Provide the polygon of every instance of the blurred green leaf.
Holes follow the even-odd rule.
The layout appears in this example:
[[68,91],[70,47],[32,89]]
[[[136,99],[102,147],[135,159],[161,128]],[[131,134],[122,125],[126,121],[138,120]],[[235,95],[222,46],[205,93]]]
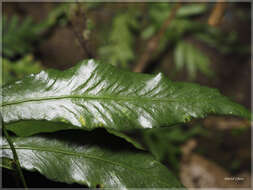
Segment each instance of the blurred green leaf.
[[[250,48],[244,45],[240,45],[238,40],[237,35],[234,31],[230,32],[224,32],[218,28],[212,27],[205,23],[191,19],[191,16],[201,15],[208,11],[208,6],[205,4],[190,4],[184,5],[178,10],[176,18],[173,19],[160,42],[156,54],[158,54],[161,52],[170,44],[170,46],[176,45],[176,47],[181,47],[177,44],[184,40],[185,35],[192,36],[197,39],[202,41],[224,53],[238,52],[239,53],[250,53]],[[170,14],[171,9],[172,5],[168,3],[158,3],[154,4],[149,4],[148,11],[147,23],[149,23],[142,31],[141,35],[142,39],[146,40],[150,38],[157,33],[163,24]],[[196,64],[193,63],[193,59],[192,58],[196,56],[189,55],[189,59],[188,63],[192,63],[187,65],[188,70],[191,78],[194,78],[196,74]],[[204,65],[203,66],[199,65],[201,69],[205,74],[210,75],[210,74]],[[200,57],[205,62],[209,62],[202,57]]]
[[61,15],[65,14],[66,4],[61,4],[63,5],[58,6],[50,12],[48,17],[43,21],[39,23],[34,22],[31,16],[27,16],[22,20],[16,15],[12,16],[12,17],[7,19],[6,15],[2,17],[2,24],[1,28],[3,33],[2,44],[3,49],[2,50],[3,56],[6,57],[12,58],[18,55],[24,55],[33,51],[34,46],[37,42],[41,41],[41,35],[46,31],[57,23],[58,19]]
[[40,32],[37,29],[37,25],[33,23],[32,18],[30,17],[25,18],[23,22],[21,23],[20,24],[19,19],[15,14],[9,21],[4,15],[3,18],[3,23],[2,27],[3,34],[2,43],[3,47],[2,52],[3,50],[3,55],[7,57],[13,57],[17,55],[22,55],[32,51],[33,47],[33,43],[37,40],[38,40],[38,36]]
[[[50,11],[48,16],[45,20],[40,23],[39,23],[37,27],[39,31],[45,31],[54,26],[60,21],[62,25],[66,24],[68,20],[67,13],[67,11],[70,5],[66,3],[61,3],[56,6]],[[58,19],[61,18],[60,20]]]
[[211,47],[215,48],[219,51],[224,54],[233,53],[237,53],[241,54],[250,53],[250,45],[240,43],[240,42],[238,39],[238,34],[234,31],[226,32],[222,32],[222,31],[218,29],[213,27],[207,26],[205,30],[205,32],[199,33],[194,34],[194,37],[199,40],[203,42],[204,42]]
[[119,66],[125,68],[127,68],[129,63],[134,60],[135,56],[133,45],[134,45],[134,36],[131,30],[132,27],[137,27],[137,24],[133,14],[129,14],[128,12],[126,13],[115,16],[113,23],[111,32],[109,35],[109,41],[106,45],[101,47],[99,50],[99,54],[101,59],[115,66]]
[[182,41],[180,42],[178,42],[176,47],[174,51],[174,61],[176,65],[177,70],[180,70],[185,66],[189,75],[190,80],[191,79],[195,79],[196,75],[196,72],[199,71],[207,76],[213,76],[214,73],[213,72],[210,67],[211,64],[209,58],[205,55],[197,48],[192,45],[192,44]]
[[149,129],[143,132],[142,131],[142,136],[144,144],[147,148],[159,161],[163,161],[169,163],[169,166],[173,168],[174,170],[178,170],[178,168],[180,160],[178,157],[181,153],[180,145],[182,144],[191,138],[195,136],[204,136],[208,133],[207,132],[202,126],[198,125],[195,126],[186,130],[179,126],[173,126],[164,128],[156,129]]
[[178,43],[174,51],[174,60],[176,65],[176,69],[179,70],[183,69],[185,56],[184,58],[185,55],[185,50],[184,50],[185,48],[184,43]]
[[32,55],[28,55],[16,61],[11,61],[5,58],[2,58],[2,65],[3,73],[3,77],[1,78],[0,85],[3,85],[7,83],[11,82],[15,80],[21,79],[25,76],[29,74],[36,73],[40,72],[43,68],[41,65],[41,63],[37,61],[35,61]]
[[141,36],[142,39],[146,40],[152,36],[153,34],[154,36],[155,31],[155,27],[152,25],[149,26],[145,29],[142,31]]
[[193,3],[188,5],[183,6],[178,10],[177,15],[177,16],[182,17],[186,17],[198,15],[202,14],[206,12],[208,7],[207,6],[206,4]]

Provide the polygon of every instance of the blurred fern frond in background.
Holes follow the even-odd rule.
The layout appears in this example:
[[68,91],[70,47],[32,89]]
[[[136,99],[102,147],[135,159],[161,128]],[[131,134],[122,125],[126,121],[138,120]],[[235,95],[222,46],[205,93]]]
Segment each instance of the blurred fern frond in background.
[[111,64],[117,66],[121,66],[119,67],[125,68],[129,67],[129,63],[135,59],[134,46],[136,37],[134,35],[132,31],[132,30],[137,28],[138,26],[137,20],[135,15],[128,12],[126,13],[121,13],[114,17],[112,23],[112,28],[108,37],[108,43],[100,48],[98,53],[102,59]]
[[18,55],[23,55],[32,52],[35,44],[41,40],[42,34],[48,30],[57,23],[58,19],[61,15],[65,14],[65,10],[66,6],[62,5],[56,7],[49,15],[45,20],[39,23],[34,22],[31,16],[27,16],[22,20],[16,15],[12,16],[10,19],[5,16],[2,17],[2,24],[3,38],[1,43],[3,47],[2,51],[4,57],[12,58]]
[[208,135],[208,131],[200,125],[195,125],[191,127],[193,128],[188,128],[187,130],[182,126],[173,126],[169,128],[158,129],[154,129],[148,130],[143,133],[143,138],[146,145],[155,157],[160,161],[164,162],[171,167],[173,171],[178,172],[179,166],[179,158],[182,153],[180,146],[193,137],[200,136],[204,136]]
[[206,55],[201,52],[201,50],[195,47],[191,44],[183,41],[179,41],[181,42],[178,42],[175,49],[174,50],[174,60],[176,67],[176,68],[179,72],[182,68],[183,70],[184,65],[186,66],[190,79],[194,79],[198,70],[207,76],[213,76],[214,73],[213,72],[210,68],[211,63],[209,59]]
[[39,43],[43,40],[43,34],[48,31],[60,21],[64,24],[64,21],[66,24],[66,17],[59,20],[60,16],[66,15],[66,4],[62,4],[51,11],[46,19],[39,23],[34,22],[31,16],[28,16],[22,19],[16,15],[9,18],[5,16],[2,17],[2,24],[1,28],[3,33],[2,44],[2,71],[3,69],[0,85],[3,85],[14,80],[20,79],[29,74],[39,72],[42,68],[41,63],[35,60],[33,53],[36,46]]
[[[216,49],[221,53],[225,54],[234,52],[243,53],[248,52],[249,48],[238,45],[237,32],[232,32],[228,35],[220,29],[211,26],[201,18],[210,11],[210,5],[205,3],[188,3],[182,5],[177,12],[175,18],[173,19],[159,43],[159,47],[154,53],[154,57],[161,57],[162,53],[168,50],[168,46],[171,48],[175,56],[180,54],[183,58],[179,58],[174,57],[173,60],[178,72],[185,67],[190,80],[194,80],[198,71],[208,77],[212,77],[214,73],[211,68],[211,61],[209,57],[203,53],[199,46],[185,42],[186,38],[194,39]],[[112,26],[108,38],[107,43],[99,49],[98,53],[100,58],[111,64],[125,68],[129,68],[131,63],[136,61],[139,55],[135,55],[136,42],[140,39],[145,42],[155,36],[172,11],[173,4],[167,3],[149,3],[143,8],[136,7],[134,11],[122,11],[117,11],[117,16],[112,17]],[[135,15],[144,15],[142,19]],[[137,28],[138,32],[134,32],[133,28]],[[184,64],[178,60],[183,59]],[[188,47],[183,49],[182,46]]]
[[33,55],[29,54],[16,61],[12,61],[8,59],[4,58],[2,60],[3,75],[0,82],[0,85],[3,85],[8,83],[14,80],[21,79],[29,74],[33,73],[37,73],[41,71],[43,68],[40,62],[35,60],[34,59]]
[[14,57],[17,55],[22,55],[32,51],[33,49],[33,45],[38,39],[38,35],[42,32],[41,27],[37,24],[34,23],[31,17],[26,17],[23,22],[20,22],[20,21],[19,17],[15,15],[9,19],[7,19],[4,15],[2,20],[3,24],[3,30],[2,28],[3,34],[3,43],[2,41],[3,47],[3,55],[7,57]]

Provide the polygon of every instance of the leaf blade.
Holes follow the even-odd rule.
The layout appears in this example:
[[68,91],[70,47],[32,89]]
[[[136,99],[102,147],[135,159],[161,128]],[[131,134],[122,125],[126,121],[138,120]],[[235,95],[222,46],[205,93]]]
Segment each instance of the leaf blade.
[[[56,181],[68,183],[78,183],[87,185],[90,187],[96,187],[98,184],[106,188],[126,188],[140,187],[144,188],[157,187],[182,187],[180,183],[171,174],[166,167],[161,164],[148,154],[144,152],[129,149],[125,145],[115,148],[115,139],[108,135],[94,131],[90,133],[74,131],[70,132],[61,132],[45,135],[41,135],[23,138],[23,137],[14,138],[15,147],[22,167],[31,171],[38,171],[50,179]],[[1,156],[5,158],[12,158],[11,152],[7,143],[1,140],[3,151]],[[102,141],[98,138],[98,134],[102,136]],[[114,142],[114,144],[108,143],[109,142]]]
[[[209,114],[228,115],[234,115],[249,118],[251,117],[250,112],[242,106],[231,101],[227,98],[221,95],[217,90],[191,83],[172,82],[160,73],[156,75],[151,75],[135,73],[120,70],[108,64],[104,64],[91,60],[87,60],[66,71],[59,71],[51,70],[27,77],[20,81],[3,87],[3,96],[2,113],[4,122],[10,124],[20,121],[32,120],[67,123],[67,125],[71,124],[73,129],[79,129],[90,130],[101,127],[114,130],[121,131],[136,129],[153,128],[172,125],[183,122],[187,122],[193,118],[203,118]],[[61,130],[61,124],[58,129]]]

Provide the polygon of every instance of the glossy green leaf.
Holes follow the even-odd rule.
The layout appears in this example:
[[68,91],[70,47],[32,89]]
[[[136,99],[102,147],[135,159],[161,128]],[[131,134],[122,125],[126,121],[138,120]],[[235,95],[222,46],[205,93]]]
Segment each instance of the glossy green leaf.
[[[40,133],[44,133],[55,132],[61,130],[69,130],[75,128],[74,126],[63,123],[58,122],[38,121],[34,120],[30,120],[28,121],[24,121],[16,122],[9,124],[8,125],[8,130],[12,131],[13,132],[17,135],[23,137],[25,137]],[[122,132],[115,130],[111,129],[107,129],[108,132],[114,135],[122,138],[136,147],[136,148],[144,150],[145,149],[140,142],[137,141],[133,136],[133,132],[129,133],[125,131],[126,132]]]
[[[70,125],[61,125],[58,123],[73,124],[72,129],[80,129],[91,130],[99,127],[121,131],[136,129],[153,128],[172,125],[177,123],[188,122],[193,118],[204,118],[207,114],[234,115],[250,118],[250,113],[242,106],[231,101],[227,98],[221,95],[217,90],[191,83],[173,82],[169,80],[160,73],[156,75],[151,75],[129,72],[118,69],[108,64],[99,63],[93,60],[87,60],[66,71],[49,70],[48,72],[43,71],[38,74],[29,76],[12,84],[3,87],[2,115],[4,123],[11,124],[6,126],[10,129],[19,127],[19,122],[23,122],[23,127],[25,127],[27,121],[35,121],[46,127],[44,128],[50,128],[50,123],[54,122],[54,130],[59,126],[59,130],[68,129]],[[41,130],[47,131],[38,125],[32,125],[35,127],[30,126],[30,130],[34,130],[38,132]],[[43,124],[42,121],[50,121]]]
[[[130,148],[128,143],[121,141],[117,138],[109,135],[105,132],[96,130],[92,132],[68,131],[48,134],[44,135],[28,137],[18,137],[13,139],[18,156],[22,167],[31,171],[37,171],[51,180],[68,183],[76,183],[88,185],[90,187],[119,188],[121,189],[136,188],[159,188],[182,187],[175,177],[170,173],[168,169],[157,161],[147,153]],[[2,147],[2,157],[8,158],[12,158],[12,153],[7,142],[1,139]]]

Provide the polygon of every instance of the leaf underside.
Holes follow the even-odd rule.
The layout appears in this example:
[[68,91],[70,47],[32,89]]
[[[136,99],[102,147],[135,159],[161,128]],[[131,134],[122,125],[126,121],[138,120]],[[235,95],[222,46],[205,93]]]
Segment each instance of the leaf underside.
[[[98,186],[108,188],[135,188],[139,187],[144,188],[150,188],[155,187],[159,188],[182,187],[176,178],[170,173],[166,167],[161,164],[146,152],[134,150],[126,146],[125,142],[104,132],[95,131],[91,132],[69,131],[63,131],[55,133],[47,134],[29,137],[20,137],[12,138],[22,167],[31,171],[38,171],[43,175],[52,180],[60,182],[71,183],[77,183],[87,185],[90,187],[94,187]],[[12,153],[5,139],[1,139],[2,149],[1,157],[12,159]],[[8,162],[6,168],[10,168]]]
[[[120,70],[108,64],[103,64],[93,60],[85,60],[70,69],[63,71],[51,70],[39,72],[39,74],[31,75],[21,80],[9,85],[4,86],[2,90],[2,116],[7,128],[19,135],[27,136],[27,134],[33,134],[43,132],[49,132],[66,129],[81,129],[90,130],[101,127],[112,130],[123,131],[134,129],[154,128],[164,126],[168,126],[189,121],[193,118],[203,118],[208,114],[233,115],[250,118],[250,112],[242,106],[229,100],[217,90],[191,83],[173,82],[160,73],[156,75],[152,75],[136,73]],[[29,125],[30,127],[26,130],[22,129]],[[31,123],[36,121],[36,125]]]

